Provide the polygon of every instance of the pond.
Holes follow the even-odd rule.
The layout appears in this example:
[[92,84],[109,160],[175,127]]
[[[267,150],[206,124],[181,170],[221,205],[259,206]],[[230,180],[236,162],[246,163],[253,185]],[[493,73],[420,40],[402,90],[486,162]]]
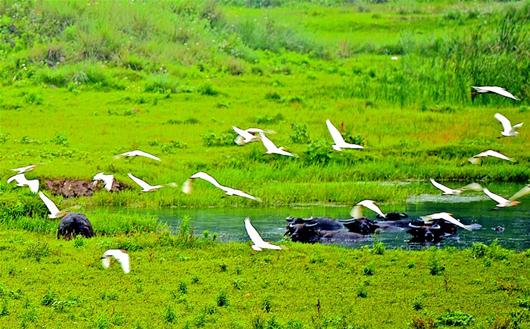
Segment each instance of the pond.
[[[459,196],[421,195],[409,199],[405,206],[395,210],[404,211],[412,218],[439,212],[450,212],[465,224],[476,223],[482,225],[482,229],[475,231],[466,231],[459,228],[457,236],[443,240],[439,245],[444,246],[466,247],[475,242],[481,242],[489,244],[495,240],[504,247],[519,250],[530,248],[530,202],[522,202],[519,206],[503,209],[493,210],[495,203],[481,195]],[[182,216],[189,216],[195,233],[199,235],[208,230],[210,237],[214,232],[220,241],[249,241],[243,222],[245,217],[250,217],[253,224],[265,240],[272,241],[281,241],[285,232],[286,222],[285,218],[289,216],[298,217],[329,217],[337,219],[348,219],[351,207],[341,206],[300,206],[285,208],[251,208],[165,209],[149,212],[176,229]],[[372,245],[374,241],[382,241],[387,248],[417,249],[423,246],[407,243],[411,236],[404,231],[400,232],[386,232],[374,235],[367,242],[358,242],[349,246],[355,247],[366,245]],[[498,226],[504,226],[504,232],[498,232],[493,229]],[[382,211],[392,211],[386,204]],[[373,214],[367,211],[366,215],[373,219]]]

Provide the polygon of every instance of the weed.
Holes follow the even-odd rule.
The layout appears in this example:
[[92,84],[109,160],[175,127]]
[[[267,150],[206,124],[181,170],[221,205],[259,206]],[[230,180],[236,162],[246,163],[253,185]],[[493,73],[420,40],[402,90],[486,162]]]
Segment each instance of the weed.
[[176,321],[177,317],[175,311],[171,305],[167,305],[164,310],[163,317],[164,321],[168,323],[173,323]]
[[376,242],[375,241],[372,250],[372,252],[377,255],[383,255],[385,251],[385,246],[383,242],[379,241]]
[[432,276],[440,275],[444,272],[445,268],[445,266],[441,264],[441,263],[436,253],[432,253],[430,258],[429,261],[429,271]]
[[371,276],[375,274],[375,265],[372,261],[371,263],[367,264],[368,265],[364,267],[363,272],[364,275]]
[[436,321],[436,325],[455,326],[467,326],[473,321],[473,316],[472,316],[461,311],[446,311],[439,316]]
[[303,124],[292,123],[291,126],[292,132],[290,136],[292,142],[298,144],[306,144],[310,142],[310,138],[307,129],[307,125]]
[[229,303],[228,296],[225,291],[221,291],[217,296],[216,301],[217,306],[222,307],[228,306]]

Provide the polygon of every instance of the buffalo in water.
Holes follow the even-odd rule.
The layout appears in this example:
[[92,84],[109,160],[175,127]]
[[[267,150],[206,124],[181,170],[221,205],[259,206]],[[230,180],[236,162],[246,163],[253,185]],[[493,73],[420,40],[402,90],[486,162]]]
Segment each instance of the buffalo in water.
[[395,215],[395,220],[383,221],[373,221],[365,217],[356,219],[340,220],[336,220],[329,218],[310,218],[308,219],[287,217],[288,224],[285,235],[289,236],[292,241],[311,243],[322,242],[353,242],[363,240],[369,235],[379,231],[389,231],[402,230],[408,225],[408,221],[404,221],[400,215]]
[[95,236],[91,223],[85,215],[80,213],[69,213],[62,219],[59,225],[57,232],[57,239],[62,237],[67,240],[74,238],[78,235],[88,238]]

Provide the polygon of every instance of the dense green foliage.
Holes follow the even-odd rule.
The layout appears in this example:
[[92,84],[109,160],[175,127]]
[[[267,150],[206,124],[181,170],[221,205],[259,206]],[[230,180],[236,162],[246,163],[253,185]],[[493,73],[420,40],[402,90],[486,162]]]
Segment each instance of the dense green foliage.
[[[529,328],[529,255],[505,250],[494,244],[490,246],[478,244],[471,249],[459,251],[453,249],[414,251],[388,250],[381,252],[381,247],[352,250],[328,246],[281,243],[285,250],[254,253],[246,243],[217,244],[201,239],[185,240],[184,235],[177,236],[145,234],[64,241],[58,241],[47,235],[13,231],[0,234],[0,327],[91,328],[404,328],[439,328],[458,326],[473,328]],[[107,248],[128,248],[131,261],[131,273],[125,275],[116,262],[107,271],[101,266],[100,257]]]

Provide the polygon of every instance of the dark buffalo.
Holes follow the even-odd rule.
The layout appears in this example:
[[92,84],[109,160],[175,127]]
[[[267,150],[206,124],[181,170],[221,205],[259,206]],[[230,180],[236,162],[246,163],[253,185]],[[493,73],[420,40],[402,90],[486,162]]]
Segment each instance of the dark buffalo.
[[409,225],[409,228],[407,232],[413,236],[409,242],[416,242],[423,243],[427,242],[432,243],[438,243],[446,237],[451,236],[456,234],[457,230],[456,225],[447,222],[443,220],[435,220],[429,223],[426,223],[422,220],[413,220]]
[[79,213],[69,213],[62,219],[59,225],[57,232],[57,240],[61,237],[68,240],[73,237],[75,238],[78,234],[86,238],[92,237],[95,235],[91,224],[87,217],[83,214]]

